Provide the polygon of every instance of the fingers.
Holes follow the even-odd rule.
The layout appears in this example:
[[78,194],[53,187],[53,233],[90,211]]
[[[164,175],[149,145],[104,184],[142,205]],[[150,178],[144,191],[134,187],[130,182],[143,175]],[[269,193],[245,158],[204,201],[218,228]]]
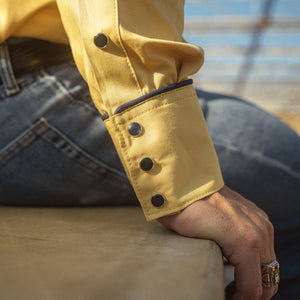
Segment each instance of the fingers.
[[248,257],[248,260],[246,260],[241,257],[241,263],[235,266],[235,278],[237,279],[226,288],[226,299],[231,300],[247,299],[252,300],[269,300],[276,294],[278,290],[278,285],[271,288],[262,288],[260,259],[259,250],[258,250],[249,254],[245,253],[244,255]]
[[244,227],[240,232],[240,239],[243,241],[241,247],[229,257],[230,262],[235,266],[235,289],[233,294],[231,286],[231,297],[228,293],[228,299],[235,299],[270,300],[276,293],[279,287],[263,288],[262,285],[262,279],[261,268],[262,264],[269,263],[276,259],[276,258],[273,246],[273,227],[271,223],[263,217],[252,217],[253,224],[248,228]]
[[[242,241],[229,258],[230,262],[235,266],[235,281],[234,286],[230,286],[227,290],[227,299],[250,299],[269,300],[275,295],[278,289],[278,286],[270,288],[262,288],[262,279],[261,268],[262,264],[269,263],[277,259],[274,250],[274,230],[273,226],[265,214],[261,213],[260,209],[251,205],[247,205],[255,210],[252,211],[241,206],[240,209],[244,216],[243,221],[238,228],[238,232],[237,236],[238,240]],[[237,245],[238,241],[233,243]]]
[[255,205],[240,195],[225,187],[220,191],[190,205],[176,215],[162,217],[159,220],[162,224],[184,236],[206,238],[216,241],[222,249],[224,254],[235,268],[235,283],[228,288],[227,293],[228,299],[269,300],[277,292],[277,287],[267,288],[262,288],[262,279],[261,268],[262,264],[271,262],[276,259],[274,248],[274,229],[266,214]]
[[231,285],[226,291],[227,299],[269,300],[275,295],[278,289],[278,286],[267,288],[263,288],[262,283],[262,276],[261,267],[263,263],[269,263],[275,260],[275,256],[270,256],[271,251],[265,250],[266,244],[262,244],[257,236],[247,240],[242,247],[237,252],[233,253],[229,259],[235,267],[235,280],[234,285]]
[[[263,294],[261,298],[262,299],[270,299],[277,293],[278,289],[278,285],[273,286],[275,287],[267,288],[263,288]],[[275,260],[276,260],[275,255],[272,260],[266,261],[264,262],[268,264]],[[263,264],[264,263],[260,264],[263,265]]]
[[251,300],[261,299],[263,293],[263,289],[261,283],[260,261],[260,257],[259,250],[257,249],[254,251],[246,251],[239,256],[241,257],[235,258],[239,261],[235,266],[235,290],[233,295],[228,299],[236,300],[240,299]]
[[277,292],[278,290],[278,285],[275,286],[271,288],[263,288],[263,294],[261,298],[259,299],[264,300],[266,299],[267,300],[271,299]]

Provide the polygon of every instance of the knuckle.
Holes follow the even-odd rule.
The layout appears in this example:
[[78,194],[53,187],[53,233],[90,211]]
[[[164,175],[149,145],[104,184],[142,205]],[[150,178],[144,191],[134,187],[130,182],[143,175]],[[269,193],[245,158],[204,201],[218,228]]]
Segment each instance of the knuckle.
[[271,222],[267,220],[265,222],[261,224],[262,225],[258,227],[258,231],[261,237],[261,241],[264,243],[269,242],[267,241],[272,241],[274,238],[274,228]]
[[272,223],[268,220],[266,223],[266,227],[268,231],[269,234],[273,236],[274,234],[274,227]]
[[259,231],[257,230],[253,230],[246,233],[248,234],[245,236],[245,242],[248,247],[253,248],[259,248],[261,243],[261,235]]
[[271,236],[269,230],[267,226],[264,226],[264,227],[260,229],[261,235],[263,237],[263,241],[268,241]]

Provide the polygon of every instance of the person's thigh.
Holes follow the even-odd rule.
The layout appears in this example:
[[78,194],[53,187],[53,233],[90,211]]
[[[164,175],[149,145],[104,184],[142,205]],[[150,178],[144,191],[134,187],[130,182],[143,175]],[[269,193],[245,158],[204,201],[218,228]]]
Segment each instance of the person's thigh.
[[88,87],[79,74],[74,64],[68,63],[52,67],[22,79],[20,83],[21,91],[16,95],[9,97],[4,97],[4,91],[0,92],[1,97],[0,102],[0,203],[4,204],[33,205],[88,205],[99,204],[103,205],[136,204],[137,202],[109,135],[99,114],[93,106],[84,102],[89,96]]
[[275,299],[298,299],[300,292],[300,171],[300,137],[286,125],[273,116],[246,102],[227,98],[216,98],[210,100],[200,99],[209,129],[217,152],[225,183],[233,189],[254,202],[268,214],[275,227],[275,246],[278,259],[281,265],[281,282],[279,292]]
[[278,119],[262,110],[246,102],[230,99],[214,99],[205,102],[204,110],[208,128],[212,137],[218,156],[225,182],[229,186],[254,202],[268,213],[272,221],[284,220],[288,218],[300,216],[300,138],[296,133]]

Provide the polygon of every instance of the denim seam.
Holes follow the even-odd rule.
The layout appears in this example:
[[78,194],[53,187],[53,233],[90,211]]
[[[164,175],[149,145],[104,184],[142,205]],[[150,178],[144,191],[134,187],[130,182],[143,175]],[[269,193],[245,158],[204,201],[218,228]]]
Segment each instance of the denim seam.
[[16,154],[22,150],[24,148],[33,142],[37,137],[32,131],[32,128],[29,128],[29,129],[25,131],[20,135],[13,140],[0,151],[0,166],[1,166]]
[[96,116],[99,116],[99,114],[97,110],[90,105],[86,103],[79,99],[76,99],[64,85],[56,76],[49,73],[45,70],[41,70],[40,73],[43,77],[51,78],[52,79],[54,84],[56,84],[59,89],[63,94],[67,94],[68,99],[74,103],[75,103],[81,106],[85,109],[92,113]]
[[[21,93],[24,89],[29,87],[42,79],[42,73],[41,75],[39,70],[38,72],[25,75],[21,77],[16,79],[17,81],[17,83],[20,89],[19,93]],[[9,98],[5,91],[5,87],[0,85],[0,101],[4,101]]]
[[[6,146],[0,151],[0,166],[6,162],[17,153],[30,144],[39,137],[52,145],[59,151],[77,163],[84,167],[88,170],[94,173],[105,175],[106,171],[108,171],[115,175],[119,178],[126,183],[128,181],[127,176],[115,169],[96,159],[89,154],[74,143],[61,132],[47,122],[46,118],[41,118],[40,120],[17,137]],[[86,159],[85,163],[81,162],[73,157],[65,151],[63,151],[63,143],[57,143],[57,146],[49,137],[49,132],[53,131],[55,135],[60,137],[64,142],[83,157]],[[98,167],[104,168],[105,172],[96,171]]]
[[4,44],[0,44],[0,75],[2,79],[6,92],[7,96],[11,96],[19,92],[20,90],[14,75],[13,70],[10,59],[8,48],[6,43],[2,43]]
[[[89,154],[80,147],[75,144],[66,136],[56,128],[50,124],[49,124],[44,118],[40,119],[47,123],[48,128],[61,137],[65,142],[82,155],[91,162],[102,167],[118,176],[122,177],[123,181],[125,178],[127,181],[127,177],[124,174],[112,167],[111,167],[95,158]],[[51,143],[55,146],[55,148],[59,149],[60,147],[56,145],[50,139],[46,137],[46,132],[45,132],[40,136],[45,140],[46,140]],[[68,157],[76,161],[82,165],[93,171],[93,169],[88,167],[87,164],[83,164],[69,155],[67,154]]]
[[63,94],[68,94],[66,95],[70,101],[74,102],[76,101],[69,91],[64,87],[62,83],[58,80],[56,76],[51,74],[44,70],[41,70],[40,73],[45,79],[52,79],[52,82],[55,83],[58,88]]

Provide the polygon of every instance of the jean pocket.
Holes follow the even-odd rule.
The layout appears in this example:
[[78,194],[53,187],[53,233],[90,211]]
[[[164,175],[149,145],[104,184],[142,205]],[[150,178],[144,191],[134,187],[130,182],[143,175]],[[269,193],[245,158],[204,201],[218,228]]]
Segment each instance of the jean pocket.
[[45,118],[41,118],[38,122],[25,131],[4,148],[0,152],[0,203],[7,204],[32,205],[93,205],[91,204],[109,205],[126,204],[126,198],[130,190],[130,186],[125,174],[111,167],[98,159],[95,158],[78,146],[66,136],[57,128],[51,124]]

